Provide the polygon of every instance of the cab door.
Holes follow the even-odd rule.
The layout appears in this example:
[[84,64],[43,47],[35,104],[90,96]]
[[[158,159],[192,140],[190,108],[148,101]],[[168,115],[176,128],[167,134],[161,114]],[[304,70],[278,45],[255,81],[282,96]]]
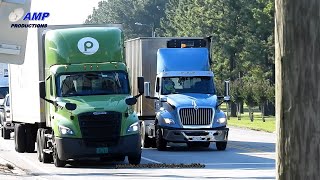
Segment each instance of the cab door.
[[54,120],[54,113],[56,112],[57,108],[55,101],[55,85],[53,75],[50,75],[46,80],[45,85],[46,83],[46,98],[54,102],[55,103],[52,103],[46,102],[45,109],[46,107],[46,119],[47,123],[45,123],[49,126],[51,126],[52,120]]

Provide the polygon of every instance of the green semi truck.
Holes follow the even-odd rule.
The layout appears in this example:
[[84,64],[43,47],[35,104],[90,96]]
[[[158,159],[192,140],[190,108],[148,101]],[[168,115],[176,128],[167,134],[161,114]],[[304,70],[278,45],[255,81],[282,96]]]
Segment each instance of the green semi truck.
[[132,107],[143,92],[143,77],[138,78],[139,95],[131,96],[131,90],[126,63],[125,64],[124,37],[121,28],[97,26],[75,25],[71,26],[48,26],[48,28],[35,30],[29,29],[24,63],[20,65],[10,65],[10,88],[12,121],[15,125],[15,149],[19,152],[34,152],[36,143],[37,147],[38,160],[48,164],[53,161],[55,166],[63,167],[71,160],[79,160],[85,158],[99,158],[103,160],[111,158],[118,161],[124,161],[127,156],[130,164],[139,164],[141,159],[141,146],[138,123],[138,118]]

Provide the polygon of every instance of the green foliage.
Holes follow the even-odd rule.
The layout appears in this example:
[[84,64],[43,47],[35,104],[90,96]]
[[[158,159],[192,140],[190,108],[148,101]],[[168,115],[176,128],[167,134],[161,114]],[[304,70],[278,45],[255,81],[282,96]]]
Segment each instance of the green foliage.
[[[99,3],[99,5],[88,18],[86,23],[119,23],[123,24],[125,34],[126,38],[132,38],[144,36],[151,36],[152,24],[155,27],[157,36],[166,36],[175,37],[186,36],[191,37],[212,36],[213,43],[211,51],[213,59],[212,69],[215,73],[215,82],[218,94],[222,95],[224,90],[223,87],[224,80],[231,80],[231,96],[233,101],[238,102],[244,101],[253,106],[267,100],[274,102],[274,10],[274,0],[167,0],[107,0]],[[134,25],[136,21],[150,26],[142,26]]]
[[256,90],[258,85],[255,78],[253,77],[246,77],[244,78],[243,79],[243,95],[245,102],[249,107],[252,107],[257,105],[256,97],[255,88]]
[[[152,33],[152,26],[155,28],[156,34],[160,34],[160,20],[164,15],[165,5],[168,0],[110,0],[99,2],[98,8],[93,10],[93,14],[89,15],[86,21],[87,24],[122,24],[126,38],[145,37],[150,37]],[[146,25],[139,26],[135,24],[137,22],[141,23]]]
[[245,95],[243,83],[240,78],[235,80],[231,82],[230,92],[232,100],[233,101],[237,103],[243,102],[245,98],[244,95]]
[[249,104],[253,106],[262,101],[274,99],[274,94],[272,90],[275,86],[265,83],[269,80],[273,85],[274,67],[274,49],[273,34],[274,22],[273,18],[274,10],[274,0],[240,0],[236,1],[232,0],[169,0],[165,10],[166,15],[161,21],[161,26],[165,31],[165,35],[170,36],[213,36],[212,52],[213,54],[213,63],[212,68],[215,73],[216,85],[219,92],[223,92],[223,81],[231,78],[231,96],[233,101],[239,102],[244,100]]

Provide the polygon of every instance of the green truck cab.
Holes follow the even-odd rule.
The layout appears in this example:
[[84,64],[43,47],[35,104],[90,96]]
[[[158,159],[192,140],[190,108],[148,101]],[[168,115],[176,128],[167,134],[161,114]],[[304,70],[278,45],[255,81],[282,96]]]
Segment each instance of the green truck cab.
[[[132,98],[128,70],[124,57],[124,37],[121,28],[115,27],[85,27],[63,28],[56,27],[38,33],[39,62],[38,75],[40,83],[33,90],[39,92],[29,94],[37,94],[40,102],[39,114],[41,118],[27,121],[19,120],[18,113],[15,122],[15,147],[18,152],[33,152],[37,142],[37,149],[38,159],[44,163],[54,162],[55,166],[62,167],[66,165],[69,160],[80,160],[86,158],[99,158],[103,160],[112,158],[118,161],[124,161],[127,155],[130,164],[139,164],[141,160],[141,146],[138,123],[138,117],[132,107],[143,92],[143,78],[139,76],[139,94]],[[25,59],[24,66],[32,61]],[[14,109],[13,114],[18,111]]]

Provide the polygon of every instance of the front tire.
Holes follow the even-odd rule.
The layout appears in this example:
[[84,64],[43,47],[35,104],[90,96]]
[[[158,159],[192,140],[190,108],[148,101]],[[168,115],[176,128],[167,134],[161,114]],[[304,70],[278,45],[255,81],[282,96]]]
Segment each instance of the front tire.
[[162,131],[161,127],[157,127],[156,132],[156,146],[157,150],[162,151],[166,150],[167,142],[167,141],[163,138]]
[[227,146],[227,142],[216,142],[216,147],[218,151],[224,151],[225,150]]
[[[58,157],[57,146],[54,142],[53,160],[54,164],[56,167],[64,167],[66,165],[66,161],[60,160],[59,155]],[[54,136],[53,137],[54,139]]]
[[134,155],[129,155],[128,158],[129,164],[138,165],[140,164],[141,160],[141,153]]

